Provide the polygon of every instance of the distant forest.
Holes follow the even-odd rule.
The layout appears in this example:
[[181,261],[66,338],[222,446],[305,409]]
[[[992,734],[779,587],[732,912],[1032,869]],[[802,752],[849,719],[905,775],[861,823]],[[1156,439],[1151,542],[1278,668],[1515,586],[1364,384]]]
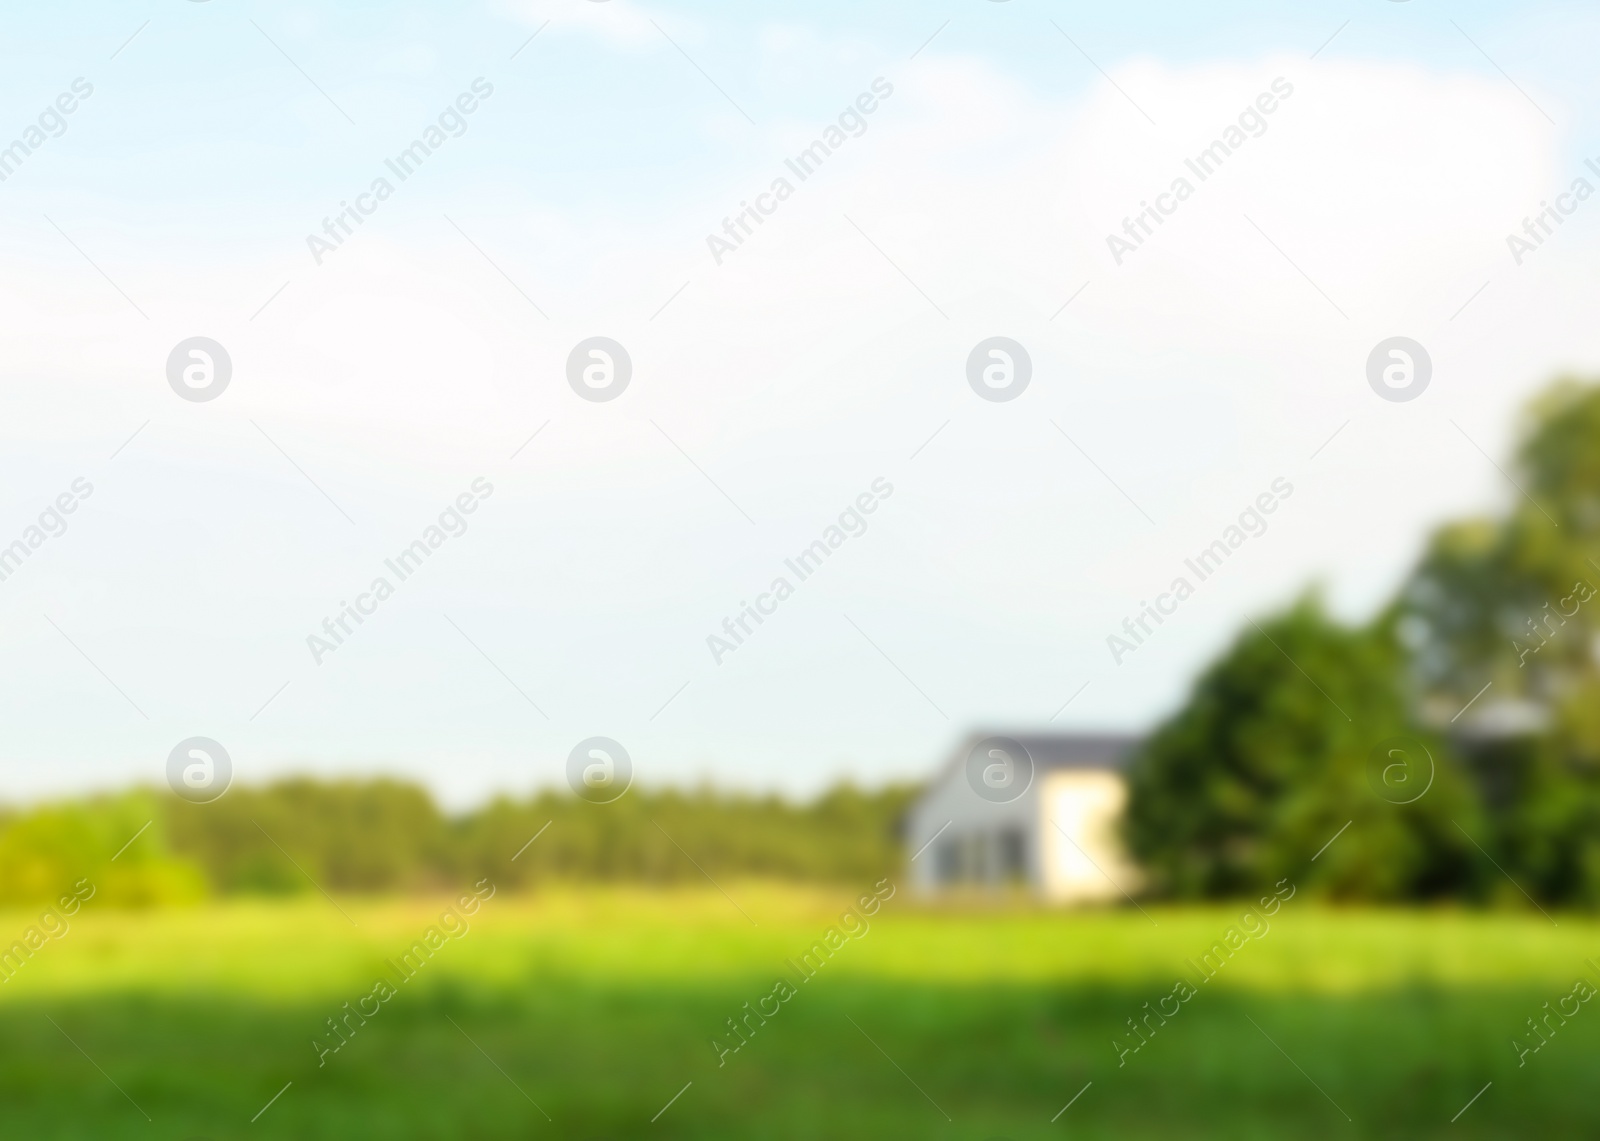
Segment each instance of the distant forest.
[[663,884],[750,876],[852,883],[883,877],[904,860],[896,828],[916,786],[899,785],[867,793],[842,784],[811,802],[697,791],[639,791],[604,806],[550,792],[519,801],[503,797],[463,816],[447,816],[420,786],[388,779],[332,781],[300,778],[255,788],[237,786],[212,804],[194,805],[165,792],[137,791],[0,813],[0,906],[46,904],[85,877],[114,905],[155,905],[238,893],[281,894],[312,891],[371,893],[444,891],[485,878],[513,891],[550,880],[626,880]]

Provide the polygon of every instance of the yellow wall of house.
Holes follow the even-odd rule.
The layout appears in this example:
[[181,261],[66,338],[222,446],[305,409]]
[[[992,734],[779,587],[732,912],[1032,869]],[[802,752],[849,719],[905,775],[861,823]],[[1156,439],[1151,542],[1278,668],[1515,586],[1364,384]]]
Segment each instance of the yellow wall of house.
[[1060,901],[1120,899],[1137,888],[1140,878],[1116,832],[1128,798],[1127,785],[1122,775],[1102,769],[1045,773],[1040,793],[1042,890],[1048,898]]

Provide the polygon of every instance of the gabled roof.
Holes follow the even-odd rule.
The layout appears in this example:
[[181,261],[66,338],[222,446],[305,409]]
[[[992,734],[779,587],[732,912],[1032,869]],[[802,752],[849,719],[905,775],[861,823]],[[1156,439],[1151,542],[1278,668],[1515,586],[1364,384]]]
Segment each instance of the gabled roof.
[[[1109,768],[1120,770],[1126,767],[1143,737],[1130,734],[1115,734],[1060,733],[1056,734],[1005,734],[1026,748],[1038,770]],[[963,745],[962,756],[979,740],[992,734],[976,733]]]
[[964,739],[929,782],[925,794],[960,770],[974,747],[981,741],[992,736],[1004,736],[1016,741],[1028,751],[1037,772],[1106,769],[1120,771],[1126,768],[1136,748],[1144,739],[1132,734],[1094,733],[1000,733],[983,730],[972,732]]

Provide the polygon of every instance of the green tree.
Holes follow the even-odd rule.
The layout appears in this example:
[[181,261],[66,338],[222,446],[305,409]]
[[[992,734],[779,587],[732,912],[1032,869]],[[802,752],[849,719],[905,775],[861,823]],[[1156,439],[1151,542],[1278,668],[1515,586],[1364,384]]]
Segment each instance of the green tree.
[[369,892],[445,885],[449,863],[444,818],[425,789],[392,779],[323,781],[297,777],[261,788],[237,787],[216,802],[195,805],[170,797],[165,808],[175,847],[192,857],[218,889],[281,892],[311,890],[313,883],[329,890]]
[[0,825],[0,906],[54,904],[80,880],[90,881],[96,905],[139,906],[189,901],[205,895],[207,885],[198,867],[171,850],[160,799],[144,792],[98,797],[75,802],[42,805],[14,815]]
[[[1440,895],[1469,889],[1474,879],[1470,842],[1451,821],[1476,824],[1473,798],[1443,742],[1413,722],[1403,684],[1404,655],[1388,615],[1367,627],[1345,627],[1329,618],[1317,597],[1310,594],[1284,613],[1246,629],[1197,682],[1185,706],[1154,733],[1133,764],[1126,838],[1159,891],[1185,897],[1264,893],[1281,878],[1338,896],[1389,899]],[[1318,857],[1318,850],[1337,834],[1340,838]]]
[[1509,473],[1515,492],[1504,515],[1455,523],[1439,529],[1401,595],[1400,609],[1415,678],[1427,709],[1448,718],[1473,701],[1464,744],[1490,809],[1491,831],[1486,844],[1520,886],[1538,898],[1600,904],[1600,552],[1600,386],[1560,381],[1528,406]]

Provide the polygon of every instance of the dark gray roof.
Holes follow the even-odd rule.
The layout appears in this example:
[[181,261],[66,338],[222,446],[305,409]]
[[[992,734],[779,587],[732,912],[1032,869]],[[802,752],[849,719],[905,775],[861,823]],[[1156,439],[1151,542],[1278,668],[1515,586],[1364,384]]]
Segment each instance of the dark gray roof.
[[978,741],[989,736],[1007,736],[1025,747],[1038,770],[1125,768],[1143,738],[1133,734],[1084,733],[1035,734],[975,732],[962,746],[959,756],[963,759]]

